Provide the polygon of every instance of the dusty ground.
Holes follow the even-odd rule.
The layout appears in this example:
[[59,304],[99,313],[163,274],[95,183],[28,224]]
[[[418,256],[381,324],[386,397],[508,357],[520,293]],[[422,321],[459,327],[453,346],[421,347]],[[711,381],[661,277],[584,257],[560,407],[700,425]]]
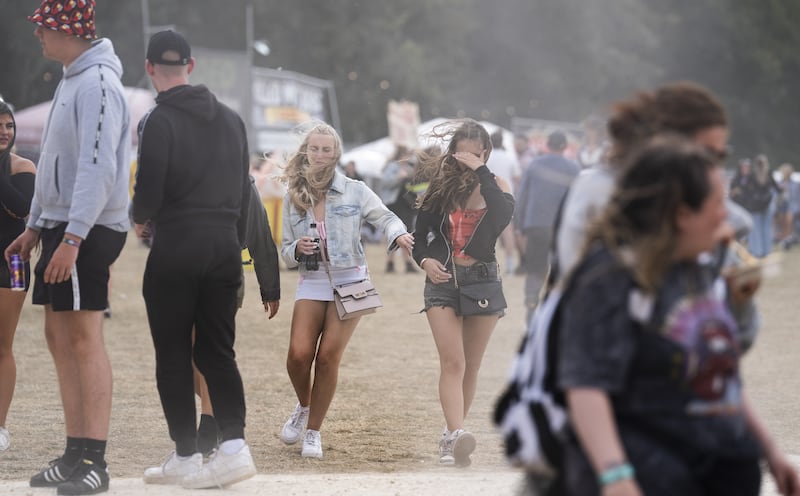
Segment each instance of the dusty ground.
[[[261,473],[308,472],[380,472],[438,470],[437,443],[443,422],[437,397],[438,360],[424,315],[417,312],[422,306],[423,274],[384,274],[382,247],[373,244],[368,247],[372,275],[387,307],[363,319],[346,352],[341,369],[338,391],[322,430],[326,458],[319,463],[300,459],[298,447],[285,447],[278,439],[279,430],[296,403],[284,366],[297,272],[281,270],[283,296],[278,316],[268,321],[260,303],[255,274],[247,271],[245,304],[237,316],[237,355],[247,393],[247,437]],[[112,318],[105,321],[105,335],[114,373],[113,408],[107,458],[114,476],[139,476],[144,468],[157,462],[172,449],[155,387],[153,353],[141,292],[141,276],[147,253],[131,236],[113,271]],[[26,304],[16,337],[15,352],[18,365],[18,384],[7,425],[12,434],[12,449],[0,455],[0,480],[24,480],[63,449],[64,430],[54,368],[43,337],[43,311]],[[522,277],[509,275],[506,282],[507,299],[514,305],[500,322],[485,358],[479,390],[468,424],[480,443],[474,459],[477,470],[503,467],[498,437],[489,422],[490,409],[504,378],[521,329],[522,313],[516,304],[521,300]]]
[[[423,274],[384,274],[382,247],[368,246],[371,273],[387,307],[363,319],[344,357],[337,394],[322,430],[326,458],[319,462],[300,459],[298,447],[286,447],[277,439],[281,425],[296,403],[284,366],[297,272],[281,271],[283,298],[278,317],[268,322],[260,304],[255,275],[247,272],[245,305],[238,315],[237,352],[247,394],[248,410],[247,436],[260,473],[271,479],[311,473],[325,488],[325,474],[346,473],[353,481],[359,472],[367,482],[382,472],[403,481],[408,473],[416,474],[414,481],[452,478],[457,470],[437,467],[437,440],[443,421],[437,397],[438,360],[424,316],[420,314]],[[142,271],[147,252],[131,237],[114,269],[112,298],[113,318],[106,321],[105,334],[114,372],[114,400],[107,458],[114,478],[139,478],[144,468],[157,463],[172,449],[155,388],[153,353],[140,291]],[[794,370],[800,358],[797,342],[800,255],[791,252],[784,262],[781,275],[767,281],[759,298],[765,325],[754,350],[745,358],[743,367],[750,396],[783,447],[790,453],[800,453],[800,439],[795,418],[800,377]],[[0,482],[0,491],[26,495],[21,485],[9,481],[23,481],[63,450],[64,434],[54,369],[43,339],[42,309],[27,305],[14,343],[18,367],[18,385],[7,424],[12,434],[12,449],[0,454]],[[489,421],[492,404],[502,386],[522,329],[522,277],[506,276],[505,291],[511,307],[498,326],[486,354],[474,407],[466,423],[479,442],[468,477],[476,494],[482,481],[492,482],[491,474],[508,473],[501,455],[500,439]]]

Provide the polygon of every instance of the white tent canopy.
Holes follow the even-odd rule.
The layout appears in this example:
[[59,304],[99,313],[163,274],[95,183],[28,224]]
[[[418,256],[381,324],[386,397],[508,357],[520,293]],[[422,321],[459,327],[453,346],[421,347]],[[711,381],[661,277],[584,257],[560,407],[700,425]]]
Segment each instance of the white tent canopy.
[[[342,154],[341,163],[345,164],[351,161],[355,162],[357,173],[366,178],[379,178],[384,166],[395,153],[396,147],[387,136],[380,139],[357,146]],[[442,118],[437,118],[420,124],[418,128],[418,136],[419,146],[423,148],[435,144],[442,144],[441,140],[431,137],[432,132],[439,126],[446,125],[450,120]],[[508,130],[503,128],[504,142],[504,147],[510,154],[515,154],[513,143],[513,134]],[[485,121],[479,121],[490,134],[496,131],[501,126]]]

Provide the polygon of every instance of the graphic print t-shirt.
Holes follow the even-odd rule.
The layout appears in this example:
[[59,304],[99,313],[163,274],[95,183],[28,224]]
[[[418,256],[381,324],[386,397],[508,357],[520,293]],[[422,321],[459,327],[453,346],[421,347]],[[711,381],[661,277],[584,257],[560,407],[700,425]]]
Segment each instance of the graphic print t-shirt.
[[694,263],[680,263],[670,268],[657,295],[646,295],[636,288],[629,273],[615,262],[606,249],[598,248],[577,268],[574,290],[566,297],[559,338],[558,384],[561,388],[586,387],[602,389],[609,394],[617,422],[624,438],[627,427],[634,427],[638,433],[651,434],[668,444],[707,454],[721,453],[751,455],[756,449],[742,415],[741,382],[739,371],[739,351],[736,325],[724,301],[724,288],[714,278],[710,267]]

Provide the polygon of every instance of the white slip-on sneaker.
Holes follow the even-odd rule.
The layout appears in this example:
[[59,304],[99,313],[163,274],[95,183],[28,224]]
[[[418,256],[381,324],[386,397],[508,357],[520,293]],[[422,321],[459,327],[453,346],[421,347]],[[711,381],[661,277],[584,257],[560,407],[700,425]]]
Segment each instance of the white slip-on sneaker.
[[303,407],[298,403],[294,411],[290,416],[284,425],[280,437],[281,441],[288,445],[296,444],[300,439],[307,424],[309,413],[309,407]]
[[244,445],[236,454],[227,454],[221,449],[216,450],[211,456],[209,461],[196,473],[187,475],[182,481],[182,486],[187,489],[222,488],[250,478],[256,475],[257,471],[248,446]]
[[471,464],[470,456],[475,449],[476,445],[476,439],[471,433],[462,429],[458,429],[451,434],[453,441],[453,456],[456,465],[464,467]]
[[320,431],[310,430],[306,431],[303,441],[301,456],[307,458],[316,458],[321,459],[323,455],[321,437]]
[[148,468],[144,471],[143,481],[148,484],[180,484],[187,475],[199,472],[201,470],[203,462],[203,455],[200,453],[195,453],[189,457],[180,457],[173,451],[165,460],[161,466]]
[[10,445],[10,435],[8,430],[4,427],[0,427],[0,451],[4,451],[8,449]]

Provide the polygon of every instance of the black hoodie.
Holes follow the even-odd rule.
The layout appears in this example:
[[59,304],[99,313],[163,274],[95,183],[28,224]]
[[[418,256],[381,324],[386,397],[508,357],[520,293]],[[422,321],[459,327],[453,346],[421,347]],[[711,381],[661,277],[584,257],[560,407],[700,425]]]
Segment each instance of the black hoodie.
[[236,224],[240,243],[244,244],[247,208],[250,192],[249,171],[249,156],[245,126],[237,114],[219,102],[205,86],[181,85],[160,93],[156,99],[157,105],[139,122],[139,142],[138,165],[133,203],[133,220],[141,225],[149,219],[155,224],[156,230]]

